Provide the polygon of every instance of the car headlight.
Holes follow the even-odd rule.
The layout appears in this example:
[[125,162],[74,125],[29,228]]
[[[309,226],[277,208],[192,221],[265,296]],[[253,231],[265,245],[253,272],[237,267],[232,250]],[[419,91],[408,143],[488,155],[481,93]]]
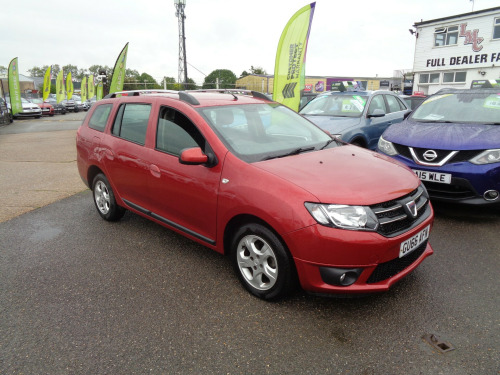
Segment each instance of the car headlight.
[[490,149],[492,150],[487,150],[470,160],[471,163],[479,165],[500,162],[500,149]]
[[375,231],[378,226],[378,221],[374,213],[369,207],[363,206],[338,205],[334,204],[325,204],[306,202],[305,205],[307,209],[314,218],[319,224],[345,229]]
[[390,156],[393,156],[398,154],[398,153],[394,146],[392,142],[386,140],[382,137],[380,137],[378,143],[378,149],[384,153]]

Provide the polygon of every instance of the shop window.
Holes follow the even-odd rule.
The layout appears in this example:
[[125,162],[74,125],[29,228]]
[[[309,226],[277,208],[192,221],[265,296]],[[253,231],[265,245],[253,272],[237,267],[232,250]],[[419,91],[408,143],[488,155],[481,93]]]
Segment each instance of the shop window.
[[500,39],[500,17],[494,20],[494,26],[493,35],[493,39]]
[[447,27],[441,27],[435,29],[434,38],[434,46],[441,46],[456,45],[458,41],[458,26],[449,26]]
[[421,73],[419,77],[419,83],[422,84],[438,84],[439,82],[439,78],[440,74],[438,73]]
[[443,73],[443,83],[462,83],[466,81],[466,72],[446,72],[448,73]]

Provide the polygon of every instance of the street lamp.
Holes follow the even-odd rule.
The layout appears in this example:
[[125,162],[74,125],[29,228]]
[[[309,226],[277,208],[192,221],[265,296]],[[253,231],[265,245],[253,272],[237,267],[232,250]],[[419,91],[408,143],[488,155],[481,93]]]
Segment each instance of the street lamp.
[[185,32],[184,22],[185,18],[184,9],[186,5],[186,0],[174,0],[174,4],[176,9],[176,17],[178,18],[179,40],[179,51],[178,74],[178,83],[184,82],[184,87],[186,90],[188,85],[187,74],[187,63],[186,59]]

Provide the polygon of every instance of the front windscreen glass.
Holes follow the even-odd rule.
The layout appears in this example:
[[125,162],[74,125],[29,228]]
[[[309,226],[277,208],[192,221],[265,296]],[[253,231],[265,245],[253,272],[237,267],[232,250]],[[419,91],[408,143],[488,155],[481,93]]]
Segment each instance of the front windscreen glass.
[[287,107],[275,103],[263,104],[236,105],[200,108],[199,111],[224,143],[236,156],[248,162],[253,162],[276,158],[303,152],[308,152],[328,147],[335,147],[338,143],[332,142],[332,138],[316,126]]
[[301,115],[317,115],[324,116],[347,117],[360,117],[362,114],[366,105],[368,97],[354,94],[347,95],[343,94],[341,95],[326,95],[318,96],[307,104],[300,112]]
[[419,122],[446,123],[469,123],[500,124],[500,91],[465,91],[462,93],[445,93],[441,95],[436,95],[429,98],[417,108],[411,116],[411,120]]

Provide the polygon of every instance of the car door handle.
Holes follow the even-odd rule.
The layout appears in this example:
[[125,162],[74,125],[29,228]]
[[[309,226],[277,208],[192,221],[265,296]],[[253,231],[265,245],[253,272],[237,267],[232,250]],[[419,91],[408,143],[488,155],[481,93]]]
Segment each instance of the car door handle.
[[150,171],[153,176],[157,178],[160,178],[161,176],[161,172],[158,166],[151,164],[150,167]]

